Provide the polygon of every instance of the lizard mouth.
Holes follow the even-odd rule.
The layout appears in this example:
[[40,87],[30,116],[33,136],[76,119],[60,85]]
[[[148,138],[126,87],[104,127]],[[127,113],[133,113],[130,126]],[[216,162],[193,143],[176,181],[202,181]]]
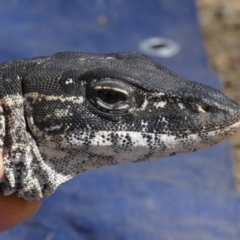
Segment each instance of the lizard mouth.
[[226,137],[229,136],[233,135],[239,128],[240,130],[240,107],[238,103],[231,101],[234,103],[230,106],[229,104],[228,111],[229,116],[228,120],[226,120],[225,125],[223,122],[222,126],[219,126],[218,128],[220,131],[221,129],[223,133],[226,133]]
[[[198,118],[198,121],[202,119],[202,123],[203,127],[205,119],[207,123],[205,130],[204,127],[200,132],[206,134],[210,132],[214,132],[215,131],[220,133],[226,137],[224,138],[226,138],[232,135],[239,129],[240,129],[240,105],[234,101],[230,100],[230,104],[220,111],[216,113],[213,112],[211,116],[211,113],[210,113],[207,120],[204,117],[204,112],[201,118]],[[208,123],[210,123],[210,126],[208,126]]]
[[230,124],[226,126],[223,130],[223,132],[224,132],[228,135],[226,136],[230,136],[232,135],[237,131],[240,129],[240,117],[238,117],[237,120],[234,121]]

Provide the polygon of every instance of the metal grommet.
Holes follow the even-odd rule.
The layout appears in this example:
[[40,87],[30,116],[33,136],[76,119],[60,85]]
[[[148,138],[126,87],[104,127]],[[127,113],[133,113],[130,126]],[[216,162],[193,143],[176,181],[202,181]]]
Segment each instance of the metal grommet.
[[158,37],[154,37],[154,38],[145,39],[139,43],[139,50],[143,53],[148,55],[152,57],[157,57],[168,58],[173,56],[177,54],[180,50],[180,46],[175,42],[169,39],[165,38]]

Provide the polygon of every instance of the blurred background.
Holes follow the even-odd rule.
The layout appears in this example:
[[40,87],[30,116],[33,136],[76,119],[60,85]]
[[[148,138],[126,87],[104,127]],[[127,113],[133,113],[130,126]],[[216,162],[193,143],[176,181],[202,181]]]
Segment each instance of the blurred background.
[[[240,66],[239,68],[240,60],[240,0],[198,0],[198,3],[201,23],[210,63],[214,70],[219,73],[224,87],[225,93],[239,103],[240,103]],[[240,192],[240,131],[232,137],[234,159],[235,161],[234,167],[238,190]]]

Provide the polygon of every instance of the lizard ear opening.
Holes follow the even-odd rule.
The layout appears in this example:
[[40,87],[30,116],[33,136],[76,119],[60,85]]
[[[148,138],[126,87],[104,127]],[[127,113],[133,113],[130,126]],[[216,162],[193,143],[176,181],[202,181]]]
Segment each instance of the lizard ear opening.
[[91,84],[87,90],[87,95],[89,100],[94,106],[103,111],[107,111],[113,113],[117,113],[126,112],[134,105],[135,101],[133,94],[133,90],[131,86],[121,80],[117,79],[110,79],[107,78],[96,81],[92,81],[94,82]]

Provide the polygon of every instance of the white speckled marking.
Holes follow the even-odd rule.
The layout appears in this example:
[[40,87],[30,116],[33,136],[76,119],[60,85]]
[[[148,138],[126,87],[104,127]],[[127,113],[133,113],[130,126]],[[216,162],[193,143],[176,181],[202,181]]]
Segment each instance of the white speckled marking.
[[68,78],[65,82],[66,85],[71,84],[73,83],[73,79],[72,78]]
[[69,102],[73,102],[77,104],[82,104],[85,100],[86,99],[82,96],[74,96],[68,97],[49,95],[40,94],[36,92],[32,92],[24,95],[25,98],[29,98],[33,99],[33,104],[36,101],[43,101],[41,100],[52,101]]
[[182,103],[178,103],[178,105],[180,109],[184,109],[185,107]]
[[152,104],[157,108],[164,108],[167,103],[166,101],[159,101],[161,102],[156,102]]

